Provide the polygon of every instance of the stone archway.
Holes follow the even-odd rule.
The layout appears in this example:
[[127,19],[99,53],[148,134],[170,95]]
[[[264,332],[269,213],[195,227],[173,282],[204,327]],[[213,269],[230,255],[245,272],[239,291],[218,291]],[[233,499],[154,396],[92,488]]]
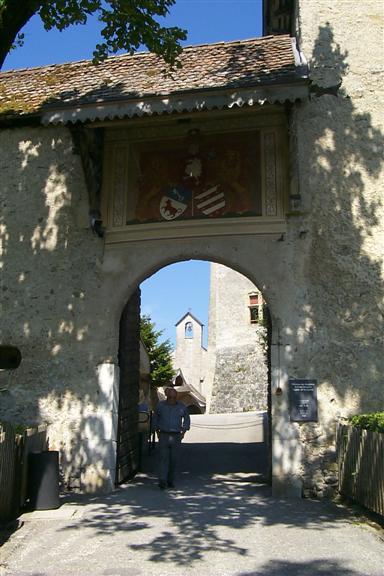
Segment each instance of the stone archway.
[[[271,326],[269,311],[261,295],[257,310],[258,316],[257,320],[251,310],[249,294],[259,293],[257,287],[241,274],[221,264],[210,262],[209,316],[208,329],[209,333],[208,344],[204,348],[202,331],[197,331],[195,339],[185,335],[185,325],[192,319],[196,325],[200,322],[188,313],[176,327],[175,370],[181,370],[183,375],[176,378],[182,381],[185,375],[188,382],[204,402],[204,408],[190,395],[183,390],[180,398],[192,415],[206,413],[206,407],[210,406],[209,413],[216,415],[234,413],[263,413],[263,434],[255,434],[255,441],[263,443],[263,478],[270,479],[271,441],[269,424],[271,420],[270,367],[269,345],[271,338]],[[133,476],[140,466],[140,456],[137,407],[140,393],[139,325],[141,306],[141,293],[138,287],[129,299],[122,312],[119,329],[119,349],[118,360],[120,373],[118,406],[116,483],[120,484]],[[184,274],[189,269],[184,267]]]
[[[168,264],[191,259],[205,260],[219,262],[241,273],[262,289],[271,311],[272,326],[270,343],[271,389],[270,397],[272,452],[271,457],[272,483],[275,494],[301,494],[301,483],[299,477],[299,470],[301,463],[300,443],[296,428],[290,425],[289,419],[288,402],[286,395],[278,396],[274,392],[285,387],[288,380],[288,371],[289,347],[282,342],[282,334],[287,334],[291,330],[284,327],[286,322],[290,323],[291,308],[287,316],[287,304],[293,293],[293,276],[288,274],[283,291],[281,281],[282,269],[278,253],[282,243],[273,235],[266,237],[225,237],[184,239],[174,242],[169,240],[123,243],[107,247],[104,257],[103,270],[108,277],[106,288],[109,294],[113,294],[113,300],[110,304],[114,310],[116,331],[119,324],[122,310],[141,282]],[[271,257],[276,254],[276,265],[271,267]]]

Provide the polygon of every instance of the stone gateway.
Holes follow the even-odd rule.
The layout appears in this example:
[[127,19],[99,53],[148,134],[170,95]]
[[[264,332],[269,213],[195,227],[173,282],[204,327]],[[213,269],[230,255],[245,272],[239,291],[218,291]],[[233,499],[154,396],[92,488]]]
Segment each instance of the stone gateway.
[[[273,492],[282,495],[328,495],[337,481],[334,448],[335,420],[355,412],[383,409],[383,226],[382,177],[384,140],[382,106],[382,5],[375,0],[359,4],[352,0],[287,1],[283,15],[276,1],[265,2],[265,34],[262,38],[186,48],[181,57],[183,66],[173,77],[161,75],[162,65],[152,54],[114,56],[98,66],[82,62],[0,73],[0,205],[1,345],[17,347],[23,357],[19,368],[0,373],[0,417],[17,423],[48,423],[51,449],[59,450],[65,483],[84,491],[109,490],[135,467],[139,363],[138,312],[140,282],[167,264],[189,259],[203,259],[224,264],[245,276],[262,291],[271,314],[271,459]],[[300,422],[290,420],[289,379],[317,380],[318,421]]]

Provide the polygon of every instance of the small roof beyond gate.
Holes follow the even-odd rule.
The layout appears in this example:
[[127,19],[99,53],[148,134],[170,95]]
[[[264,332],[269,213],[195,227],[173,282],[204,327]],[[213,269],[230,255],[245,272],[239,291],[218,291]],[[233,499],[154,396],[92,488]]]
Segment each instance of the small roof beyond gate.
[[190,317],[197,322],[200,326],[204,326],[204,324],[195,316],[189,311],[183,315],[175,324],[175,326],[178,326],[183,320],[189,316]]
[[5,72],[0,74],[0,118],[7,119],[36,116],[45,124],[91,121],[168,113],[230,108],[238,106],[291,101],[305,97],[308,92],[308,71],[305,59],[297,48],[295,39],[282,35],[232,42],[188,47],[183,50],[180,59],[183,67],[168,75],[164,74],[164,62],[157,56],[147,52],[111,57],[96,66],[90,61],[84,61]]

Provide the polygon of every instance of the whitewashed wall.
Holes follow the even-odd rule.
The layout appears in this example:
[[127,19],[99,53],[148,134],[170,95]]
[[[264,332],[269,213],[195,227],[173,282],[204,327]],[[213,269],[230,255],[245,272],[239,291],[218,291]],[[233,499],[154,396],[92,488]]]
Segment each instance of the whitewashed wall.
[[[309,0],[298,2],[298,22],[302,48],[310,61],[313,79],[318,85],[309,101],[295,105],[290,115],[292,175],[302,199],[299,211],[289,216],[285,236],[231,236],[137,242],[107,246],[89,230],[87,196],[78,156],[74,155],[69,132],[64,128],[8,128],[0,131],[1,210],[0,219],[1,342],[20,347],[24,359],[17,372],[1,374],[0,417],[27,423],[46,421],[50,426],[50,446],[60,449],[67,482],[88,491],[112,487],[114,461],[118,334],[120,314],[127,300],[142,280],[169,263],[194,258],[220,262],[249,277],[262,291],[271,309],[273,330],[272,343],[273,486],[276,493],[300,495],[303,486],[306,494],[329,494],[335,481],[334,442],[335,418],[354,412],[383,409],[383,230],[382,167],[383,147],[381,58],[382,8],[379,2],[367,1],[363,6],[351,1]],[[289,422],[287,377],[312,377],[318,380],[319,424],[300,425]],[[323,92],[343,79],[337,96]],[[282,388],[282,396],[275,396],[276,387]]]

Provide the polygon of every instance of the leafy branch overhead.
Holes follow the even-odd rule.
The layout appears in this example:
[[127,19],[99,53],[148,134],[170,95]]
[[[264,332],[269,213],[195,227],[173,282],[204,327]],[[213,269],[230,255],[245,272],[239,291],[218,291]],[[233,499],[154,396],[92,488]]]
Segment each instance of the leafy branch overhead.
[[148,353],[150,361],[150,376],[152,385],[156,387],[167,386],[171,381],[174,375],[171,356],[172,348],[170,341],[168,340],[160,342],[160,338],[163,333],[163,330],[157,330],[154,323],[151,320],[150,316],[145,315],[141,317],[140,327],[141,337]]
[[176,27],[164,27],[158,21],[167,16],[170,7],[174,4],[176,0],[15,0],[0,0],[0,67],[11,48],[23,41],[22,28],[34,14],[39,14],[46,31],[55,28],[61,31],[72,25],[85,25],[90,16],[97,15],[98,20],[102,23],[101,40],[96,46],[93,54],[95,63],[121,50],[132,53],[142,46],[147,46],[148,50],[161,56],[171,67],[178,66],[178,56],[182,49],[179,42],[186,39],[186,31]]

